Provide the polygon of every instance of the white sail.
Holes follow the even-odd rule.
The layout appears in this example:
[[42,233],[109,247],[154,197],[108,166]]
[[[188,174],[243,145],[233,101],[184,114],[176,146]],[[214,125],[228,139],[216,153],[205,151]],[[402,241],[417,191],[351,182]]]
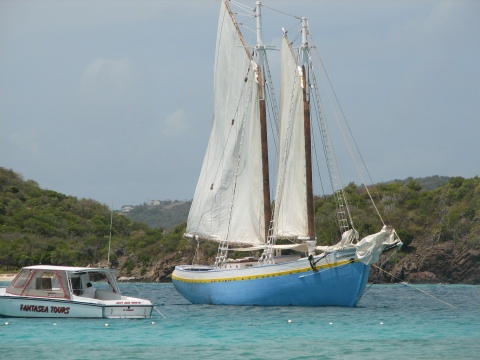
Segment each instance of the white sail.
[[293,53],[288,39],[285,34],[282,41],[281,60],[281,82],[280,105],[279,146],[279,161],[275,208],[274,236],[295,238],[308,236],[306,189],[304,124],[303,105],[303,89],[301,85],[301,70]]
[[[286,36],[284,36],[281,55],[282,61],[279,131],[278,174],[272,222],[265,240],[265,222],[270,223],[269,195],[267,178],[263,183],[262,168],[267,172],[266,151],[262,155],[261,137],[266,150],[264,126],[264,101],[259,102],[258,96],[263,96],[255,79],[262,79],[261,72],[269,79],[268,63],[262,61],[265,49],[262,42],[260,1],[256,1],[255,16],[257,23],[257,44],[254,52],[260,69],[256,75],[256,65],[243,40],[228,5],[228,0],[223,0],[220,13],[215,64],[215,78],[214,115],[210,139],[189,216],[186,235],[219,241],[218,251],[213,266],[197,265],[178,265],[172,274],[172,282],[179,293],[194,304],[281,306],[355,306],[366,289],[371,262],[377,261],[381,252],[397,245],[391,229],[365,238],[357,244],[358,234],[354,228],[344,232],[339,244],[325,248],[315,247],[313,223],[313,202],[310,143],[311,139],[309,119],[310,106],[308,97],[312,86],[314,109],[321,109],[313,71],[304,75],[299,64],[308,66],[309,49],[307,40],[308,28],[306,18],[302,18],[302,39],[298,61]],[[228,258],[228,251],[241,249],[251,251],[264,250],[259,260],[252,256],[233,260]],[[278,250],[292,250],[309,254],[308,256],[279,254]],[[298,239],[288,244],[276,243],[277,238]],[[334,162],[333,152],[328,149],[328,159]],[[241,243],[242,247],[234,248],[230,243]],[[309,75],[311,81],[302,86]],[[273,86],[266,86],[266,90],[273,90]],[[266,100],[276,100],[273,95]],[[318,255],[314,250],[324,250]],[[323,140],[328,133],[324,131]]]
[[258,97],[258,87],[256,81],[256,64],[252,59],[235,22],[227,6],[222,1],[217,37],[217,49],[215,63],[214,92],[214,112],[210,138],[188,218],[186,236],[195,236],[212,240],[246,244],[264,244],[265,227],[264,223],[261,160],[260,127]]

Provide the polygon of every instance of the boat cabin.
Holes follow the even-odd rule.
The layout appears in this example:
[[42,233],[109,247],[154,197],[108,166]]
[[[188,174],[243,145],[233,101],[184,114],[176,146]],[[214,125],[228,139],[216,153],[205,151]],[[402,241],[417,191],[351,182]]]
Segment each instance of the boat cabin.
[[[114,293],[119,294],[119,290],[112,272],[108,269],[86,268],[77,268],[53,266],[32,266],[23,268],[6,289],[6,293],[13,295],[65,299],[72,299],[72,296],[82,296],[92,298],[100,298],[101,292]],[[87,291],[88,283],[96,282],[97,289],[91,291]]]

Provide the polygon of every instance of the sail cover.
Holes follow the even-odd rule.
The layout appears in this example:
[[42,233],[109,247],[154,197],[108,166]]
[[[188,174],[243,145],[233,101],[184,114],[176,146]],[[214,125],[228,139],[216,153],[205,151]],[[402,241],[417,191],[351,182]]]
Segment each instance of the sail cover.
[[228,241],[234,243],[258,245],[264,243],[265,224],[264,225],[261,159],[260,129],[258,95],[258,87],[255,81],[256,65],[251,57],[229,8],[222,1],[217,37],[214,83],[214,112],[210,138],[188,218],[186,236],[195,236],[216,241]]
[[286,237],[291,238],[308,237],[308,229],[306,201],[305,142],[304,136],[303,91],[301,84],[301,71],[292,51],[288,38],[284,35],[282,43],[281,58],[280,122],[279,131],[279,160],[275,207],[274,237]]

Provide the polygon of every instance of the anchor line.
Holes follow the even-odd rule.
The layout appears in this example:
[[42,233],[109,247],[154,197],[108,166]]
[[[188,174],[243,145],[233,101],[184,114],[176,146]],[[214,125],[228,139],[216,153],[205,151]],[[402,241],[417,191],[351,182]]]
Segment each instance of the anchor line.
[[[326,256],[325,254],[323,257],[312,264],[312,262],[309,255],[309,259],[310,265],[312,267],[313,273],[307,275],[303,275],[298,278],[304,278],[304,277],[318,274],[322,272],[330,270],[332,267],[332,266],[328,261],[328,257],[327,259],[327,263],[329,266],[329,268],[321,269],[323,270],[316,269],[315,264]],[[348,260],[350,261],[349,262],[343,265],[335,266],[336,267],[334,268],[341,269],[345,267],[354,263],[356,261],[352,258]]]
[[397,277],[385,270],[379,267],[374,264],[371,265],[396,279],[400,281],[401,284],[411,287],[416,290],[426,295],[431,297],[436,300],[444,304],[456,309],[457,308],[453,305],[436,297],[433,295],[413,285],[408,283]]
[[155,305],[154,308],[165,320],[166,318],[159,310]]
[[[395,242],[395,243],[385,248],[382,253],[386,252],[394,248],[396,248],[396,250],[379,266],[382,266],[388,262],[389,262],[392,257],[399,251],[398,242]],[[375,283],[376,282],[372,282],[365,290],[362,295],[363,296]],[[381,270],[387,272],[383,269],[381,269]],[[401,281],[404,281],[400,279],[398,279]],[[378,266],[374,266],[377,267],[378,269]],[[394,277],[396,276],[391,275]]]
[[326,257],[327,254],[324,254],[324,255],[317,260],[318,261],[313,261],[314,258],[313,255],[309,255],[308,259],[311,267],[314,272],[318,272],[318,269],[316,269],[315,265],[321,260]]

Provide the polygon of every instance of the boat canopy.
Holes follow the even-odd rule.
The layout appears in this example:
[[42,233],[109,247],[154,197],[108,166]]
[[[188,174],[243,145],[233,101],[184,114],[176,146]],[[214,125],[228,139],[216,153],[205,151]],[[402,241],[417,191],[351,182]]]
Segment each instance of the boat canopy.
[[37,265],[22,268],[22,270],[7,287],[6,292],[13,295],[55,298],[67,299],[71,299],[72,295],[77,295],[83,293],[88,282],[106,280],[115,293],[120,293],[114,276],[116,270],[104,268],[72,267],[44,265]]
[[71,295],[69,290],[67,274],[65,270],[56,269],[52,269],[52,267],[26,267],[19,273],[9,285],[6,290],[7,294],[26,296],[52,298],[71,299]]

